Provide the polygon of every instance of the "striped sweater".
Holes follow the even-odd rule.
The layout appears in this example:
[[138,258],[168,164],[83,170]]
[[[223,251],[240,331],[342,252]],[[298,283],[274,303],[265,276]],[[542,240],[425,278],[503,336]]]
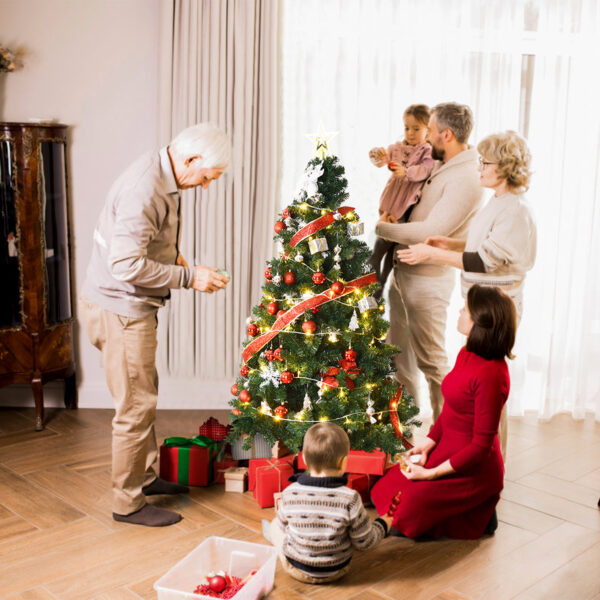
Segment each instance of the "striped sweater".
[[291,476],[293,483],[283,491],[277,514],[277,523],[284,532],[283,553],[292,565],[315,577],[332,575],[347,565],[352,557],[353,547],[362,550],[375,546],[387,535],[387,524],[379,518],[372,522],[365,510],[358,492],[346,487],[347,477],[312,477],[307,473]]

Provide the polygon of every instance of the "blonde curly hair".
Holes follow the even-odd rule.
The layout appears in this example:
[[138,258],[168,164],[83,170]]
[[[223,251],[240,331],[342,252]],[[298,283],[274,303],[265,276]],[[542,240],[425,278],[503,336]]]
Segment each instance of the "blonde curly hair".
[[481,140],[477,147],[479,155],[496,163],[496,170],[500,178],[506,180],[509,188],[526,192],[529,188],[529,182],[532,174],[530,169],[531,155],[529,148],[525,139],[512,129],[502,133],[492,134]]

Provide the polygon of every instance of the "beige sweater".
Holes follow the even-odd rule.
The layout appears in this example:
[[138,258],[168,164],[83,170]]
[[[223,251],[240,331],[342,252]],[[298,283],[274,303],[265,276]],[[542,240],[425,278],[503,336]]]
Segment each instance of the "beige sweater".
[[461,271],[461,285],[464,297],[473,284],[499,286],[512,296],[517,298],[521,293],[526,273],[533,267],[536,258],[537,236],[536,225],[528,203],[523,195],[509,193],[499,197],[493,196],[472,221],[466,243],[465,252],[478,252],[485,267],[485,273]]
[[[436,163],[431,175],[423,187],[420,201],[414,207],[407,223],[394,224],[386,223],[378,223],[376,231],[380,237],[398,243],[401,247],[425,241],[429,236],[440,235],[466,240],[470,221],[482,204],[484,191],[480,184],[477,169],[477,153],[474,148],[470,148],[455,156],[446,163]],[[450,267],[437,263],[425,263],[413,266],[397,261],[396,268],[410,271],[415,274],[437,276],[447,271]]]

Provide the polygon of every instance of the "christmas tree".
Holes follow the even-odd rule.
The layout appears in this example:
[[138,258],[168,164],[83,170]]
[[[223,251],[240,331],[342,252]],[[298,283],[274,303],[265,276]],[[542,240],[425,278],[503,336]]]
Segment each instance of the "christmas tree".
[[377,447],[393,455],[408,445],[412,427],[421,425],[415,418],[418,411],[411,396],[402,392],[394,378],[393,355],[400,350],[384,342],[390,324],[383,317],[384,305],[369,295],[379,286],[369,264],[370,248],[356,237],[362,233],[363,226],[353,208],[344,204],[348,197],[343,165],[328,152],[326,136],[316,136],[317,153],[307,166],[293,202],[283,210],[275,226],[278,255],[267,264],[260,305],[256,305],[247,325],[248,340],[244,345],[240,375],[232,388],[232,441],[244,434],[249,435],[244,445],[248,447],[255,434],[261,433],[270,444],[281,441],[293,451],[299,451],[305,431],[315,422],[329,420],[341,425],[348,433],[353,449],[371,451]]

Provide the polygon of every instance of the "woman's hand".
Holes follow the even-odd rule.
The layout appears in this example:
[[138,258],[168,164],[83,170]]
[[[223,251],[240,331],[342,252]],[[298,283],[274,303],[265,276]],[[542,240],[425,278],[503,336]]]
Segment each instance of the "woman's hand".
[[418,455],[419,459],[416,463],[412,463],[412,461],[407,461],[407,462],[418,465],[423,466],[425,465],[429,454],[434,447],[436,446],[436,442],[430,438],[426,437],[423,441],[407,451],[402,456],[407,458]]
[[432,246],[422,243],[417,243],[419,244],[410,245],[408,249],[400,250],[397,251],[397,256],[401,262],[412,265],[415,265],[432,259]]
[[187,269],[188,265],[188,264],[184,257],[183,257],[181,253],[178,253],[177,256],[176,261],[176,265],[186,267]]
[[425,244],[445,250],[456,251],[460,251],[464,250],[465,244],[464,240],[459,240],[444,236],[432,236],[425,239]]
[[402,472],[407,479],[416,481],[423,480],[432,480],[436,478],[436,473],[434,469],[428,469],[416,464],[413,464],[402,470]]

